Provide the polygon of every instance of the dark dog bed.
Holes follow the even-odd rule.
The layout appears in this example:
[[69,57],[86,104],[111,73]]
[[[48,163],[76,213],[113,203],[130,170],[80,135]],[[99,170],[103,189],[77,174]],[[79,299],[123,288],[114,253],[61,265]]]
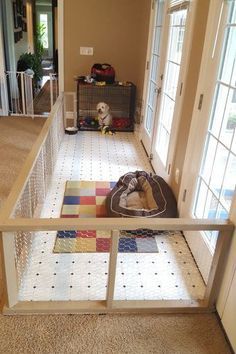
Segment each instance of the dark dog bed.
[[177,204],[173,192],[166,182],[159,176],[155,175],[152,176],[143,171],[137,171],[128,173],[121,177],[115,186],[107,196],[106,201],[107,215],[111,217],[150,217],[173,218],[178,217]]

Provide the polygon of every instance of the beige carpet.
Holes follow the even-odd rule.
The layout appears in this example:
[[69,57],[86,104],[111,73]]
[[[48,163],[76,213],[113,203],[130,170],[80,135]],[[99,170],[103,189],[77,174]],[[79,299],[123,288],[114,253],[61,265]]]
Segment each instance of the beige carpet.
[[[8,196],[13,185],[22,167],[24,162],[45,122],[45,118],[34,118],[4,117],[0,116],[0,121],[0,209],[4,206],[4,202]],[[1,259],[1,253],[0,255],[0,299],[2,292],[2,282]]]
[[0,353],[30,353],[45,354],[62,353],[109,354],[113,353],[142,354],[148,353],[173,354],[229,354],[230,350],[214,314],[205,315],[83,315],[25,316],[4,317],[0,315]]
[[40,132],[45,121],[45,118],[39,118],[31,119],[33,118],[5,117],[0,117],[0,187],[0,200],[5,199],[8,195],[13,184],[29,152],[39,133]]

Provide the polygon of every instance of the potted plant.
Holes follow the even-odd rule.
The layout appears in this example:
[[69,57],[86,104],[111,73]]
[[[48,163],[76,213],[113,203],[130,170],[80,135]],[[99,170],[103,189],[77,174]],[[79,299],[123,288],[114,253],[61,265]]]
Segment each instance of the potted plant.
[[34,87],[34,91],[37,91],[41,86],[41,82],[43,74],[42,67],[42,57],[44,49],[42,43],[42,39],[44,35],[45,27],[44,25],[37,25],[36,27],[35,44],[35,53],[23,53],[20,57],[17,64],[17,71],[25,71],[29,69],[33,70],[34,74],[33,83]]

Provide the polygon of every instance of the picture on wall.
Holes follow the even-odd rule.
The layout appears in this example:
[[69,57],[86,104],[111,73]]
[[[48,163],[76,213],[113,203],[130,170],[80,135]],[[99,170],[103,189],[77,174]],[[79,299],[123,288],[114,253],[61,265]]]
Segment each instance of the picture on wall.
[[24,21],[22,21],[22,30],[25,32],[27,32],[27,23]]
[[22,24],[23,20],[22,22],[22,16],[18,14],[17,18],[18,28],[22,28]]
[[22,37],[23,39],[23,32],[27,32],[27,28],[26,15],[27,17],[26,10],[26,5],[25,5],[23,0],[14,0],[13,3],[13,12],[14,32],[14,42],[17,43]]
[[17,12],[20,14],[22,10],[22,1],[20,0],[16,0]]
[[14,28],[17,29],[18,27],[18,19],[17,10],[17,6],[15,2],[13,2],[13,14]]
[[22,14],[25,19],[26,19],[26,7],[27,6],[23,5],[23,14]]
[[23,16],[24,9],[23,0],[21,0],[20,3],[20,14]]
[[14,32],[14,42],[17,43],[18,41],[18,32]]

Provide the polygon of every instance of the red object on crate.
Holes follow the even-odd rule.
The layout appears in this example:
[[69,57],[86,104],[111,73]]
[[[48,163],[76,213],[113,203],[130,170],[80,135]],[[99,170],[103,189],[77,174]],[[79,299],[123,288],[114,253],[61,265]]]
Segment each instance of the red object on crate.
[[114,83],[115,79],[115,71],[113,67],[109,64],[105,63],[103,64],[95,63],[91,69],[91,75],[95,80],[96,81],[100,81],[98,82],[104,81],[109,84],[110,84]]
[[131,122],[130,118],[118,117],[113,117],[112,122],[112,127],[116,129],[116,128],[119,129],[124,129],[130,127],[131,123]]

